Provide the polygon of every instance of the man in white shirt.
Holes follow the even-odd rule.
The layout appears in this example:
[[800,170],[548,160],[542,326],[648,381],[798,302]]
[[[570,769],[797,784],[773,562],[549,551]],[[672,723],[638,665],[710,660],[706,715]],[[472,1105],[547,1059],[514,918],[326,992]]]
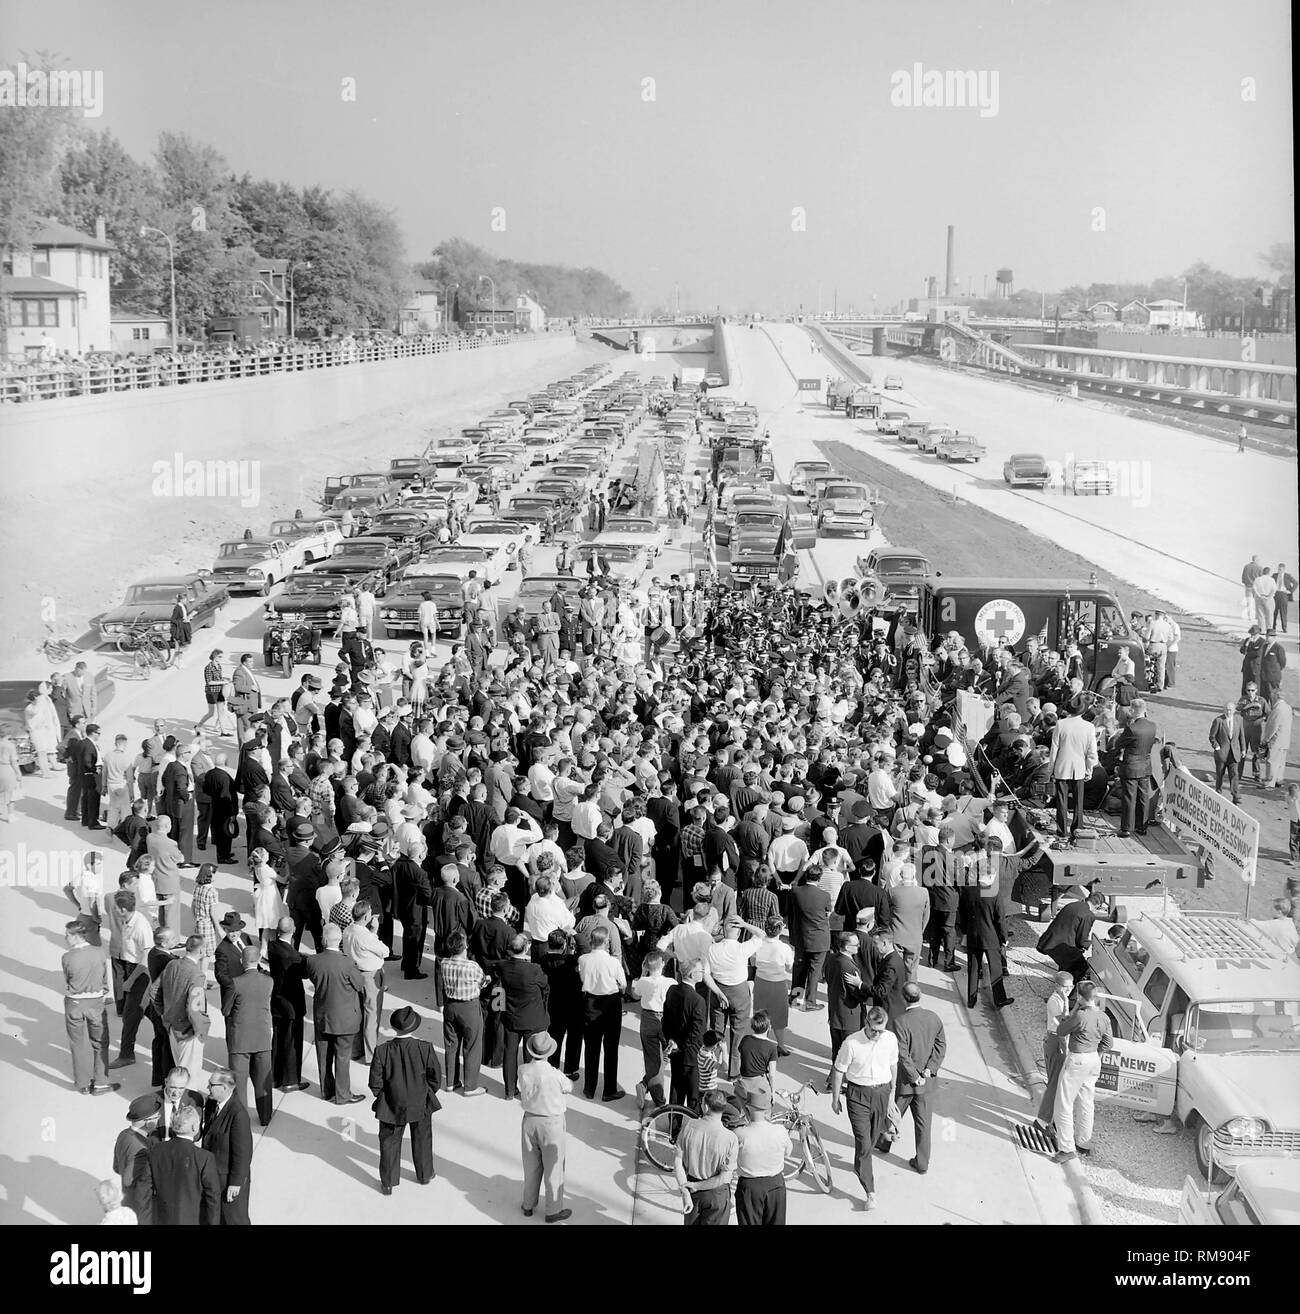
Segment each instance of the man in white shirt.
[[564,1207],[564,1190],[567,1098],[573,1083],[547,1061],[557,1048],[557,1041],[545,1031],[531,1035],[526,1045],[526,1058],[518,1077],[518,1094],[523,1112],[521,1138],[524,1174],[522,1213],[530,1218],[539,1202],[543,1185],[546,1193],[545,1222],[558,1223],[570,1217],[573,1211]]
[[514,869],[525,883],[528,879],[527,862],[531,847],[542,838],[530,817],[513,807],[507,807],[504,822],[493,831],[490,843],[490,855],[507,870]]
[[365,991],[361,998],[362,1022],[354,1037],[353,1060],[371,1063],[378,1040],[377,1031],[385,996],[384,965],[387,949],[376,933],[381,918],[366,900],[357,900],[351,910],[353,920],[343,931],[341,952],[355,963],[365,983]]
[[527,775],[529,794],[532,799],[543,805],[544,809],[548,809],[553,803],[555,797],[553,787],[555,775],[547,761],[543,758],[536,761],[529,769]]
[[602,817],[599,799],[599,786],[588,786],[580,800],[573,805],[572,828],[575,837],[585,840],[594,840]]
[[882,753],[876,756],[874,768],[868,776],[866,786],[868,799],[879,820],[890,818],[899,794],[889,772],[890,758]]
[[595,926],[590,933],[591,950],[578,958],[577,967],[584,997],[585,1019],[583,1038],[584,1064],[584,1095],[589,1099],[595,1099],[597,1078],[603,1061],[604,1077],[602,1100],[608,1103],[624,1098],[627,1093],[617,1084],[618,1049],[621,1029],[622,999],[627,987],[627,978],[621,962],[608,953],[609,931],[605,926]]
[[534,894],[525,908],[522,927],[524,934],[530,937],[537,949],[544,948],[551,932],[558,929],[572,930],[575,924],[575,918],[549,876],[541,876],[536,881]]
[[783,833],[770,843],[766,859],[776,873],[783,875],[787,884],[792,883],[808,864],[810,855],[806,843],[795,832],[802,822],[799,817],[785,813],[781,818]]
[[876,1203],[872,1158],[876,1142],[886,1130],[893,1110],[897,1121],[893,1098],[896,1087],[899,1052],[896,1038],[888,1029],[888,1014],[884,1008],[874,1006],[867,1013],[863,1029],[850,1035],[844,1041],[833,1065],[831,1098],[833,1113],[841,1114],[847,1099],[848,1115],[854,1138],[854,1169],[866,1193],[866,1210],[874,1209]]
[[154,944],[154,932],[151,923],[138,909],[136,892],[123,889],[113,896],[119,926],[118,937],[118,956],[113,965],[115,975],[120,978],[122,994],[122,1032],[118,1058],[108,1066],[114,1069],[134,1064],[134,1045],[140,1021],[143,1016],[143,999],[150,982],[147,965],[148,955]]
[[[739,1072],[739,1043],[749,1033],[752,1014],[752,988],[749,978],[749,964],[762,944],[763,929],[749,925],[734,917],[725,924],[723,938],[710,946],[706,960],[709,974],[728,1002],[724,1005],[716,999],[711,1006],[710,1028],[724,1038],[729,1025],[727,1080],[734,1080]],[[739,937],[742,930],[749,930],[753,936],[746,942],[741,944]]]
[[119,734],[115,737],[114,748],[102,755],[102,764],[106,812],[105,824],[110,830],[116,828],[130,812],[132,790],[133,760],[127,750],[128,736]]
[[103,880],[103,856],[98,850],[89,850],[83,856],[83,865],[80,871],[64,888],[64,892],[75,906],[80,917],[87,927],[87,941],[96,946],[100,943],[99,929],[106,914]]
[[770,1122],[771,1094],[766,1088],[747,1091],[746,1104],[749,1122],[736,1131],[739,1147],[737,1159],[736,1217],[738,1225],[772,1226],[786,1224],[786,1184],[784,1174],[786,1158],[791,1149],[791,1139],[785,1128]]
[[1043,1047],[1047,1081],[1034,1122],[1045,1135],[1052,1125],[1056,1092],[1068,1045],[1067,1040],[1057,1034],[1058,1025],[1070,1011],[1069,998],[1075,984],[1073,974],[1067,971],[1060,971],[1055,974],[1053,988],[1045,1003],[1045,1027]]

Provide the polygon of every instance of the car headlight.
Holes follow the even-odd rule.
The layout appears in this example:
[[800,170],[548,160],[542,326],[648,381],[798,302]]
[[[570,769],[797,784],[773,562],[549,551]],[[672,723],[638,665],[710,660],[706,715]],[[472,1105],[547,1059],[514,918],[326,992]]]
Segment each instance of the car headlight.
[[382,619],[389,620],[397,619],[398,613],[394,610],[390,609],[386,609],[381,612]]
[[257,578],[259,579],[264,577],[264,572],[262,569],[254,567],[248,567],[245,573],[250,578]]
[[1269,1127],[1265,1120],[1258,1118],[1242,1116],[1228,1120],[1220,1129],[1233,1139],[1248,1140],[1258,1140],[1267,1134]]

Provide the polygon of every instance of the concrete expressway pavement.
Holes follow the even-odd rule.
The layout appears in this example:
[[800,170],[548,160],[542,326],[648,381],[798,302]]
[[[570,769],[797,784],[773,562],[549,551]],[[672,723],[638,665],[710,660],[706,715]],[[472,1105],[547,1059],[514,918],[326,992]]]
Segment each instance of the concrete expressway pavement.
[[[1132,418],[1091,399],[1073,400],[1021,389],[1003,380],[978,378],[918,359],[871,361],[873,372],[899,374],[905,390],[884,395],[919,419],[948,424],[975,435],[988,449],[980,463],[951,466],[875,431],[873,423],[834,417],[819,403],[803,404],[787,371],[783,385],[777,355],[801,377],[837,375],[834,363],[810,352],[808,334],[797,325],[777,324],[752,330],[728,326],[728,342],[747,383],[750,378],[772,379],[772,435],[778,463],[818,455],[811,447],[818,440],[842,441],[916,479],[1068,547],[1106,571],[1172,603],[1177,610],[1202,616],[1226,633],[1242,634],[1240,569],[1253,553],[1273,568],[1282,560],[1294,571],[1299,534],[1296,455],[1247,450],[1158,423]],[[1117,494],[1095,497],[1009,487],[1002,479],[1002,463],[1013,452],[1038,452],[1051,461],[1098,459],[1112,463],[1119,478]],[[840,559],[829,543],[818,544],[818,558]],[[1284,640],[1294,654],[1294,637]]]
[[[72,910],[60,888],[86,848],[87,833],[63,821],[63,780],[24,777],[26,791],[4,836],[11,880],[0,925],[0,1056],[7,1098],[0,1124],[0,1222],[85,1224],[98,1219],[92,1187],[110,1172],[112,1147],[129,1099],[148,1089],[148,1057],[113,1075],[123,1082],[121,1093],[92,1101],[73,1092],[62,1018],[61,930]],[[923,968],[921,982],[948,1030],[949,1054],[938,1094],[932,1171],[922,1179],[908,1168],[913,1133],[905,1128],[899,1153],[877,1163],[878,1210],[860,1214],[847,1120],[832,1117],[825,1093],[809,1102],[833,1161],[834,1193],[823,1197],[807,1180],[791,1186],[790,1223],[1066,1223],[1078,1221],[1080,1210],[1061,1169],[1020,1149],[1010,1127],[1030,1113],[1011,1055],[986,1004],[969,1013],[952,978]],[[347,1111],[319,1100],[309,1030],[304,1075],[313,1085],[305,1094],[276,1095],[276,1116],[256,1137],[250,1207],[254,1223],[413,1222],[528,1224],[519,1212],[518,1105],[504,1102],[499,1071],[484,1070],[490,1095],[472,1102],[447,1093],[433,1125],[437,1181],[422,1189],[411,1180],[408,1148],[403,1189],[387,1200],[377,1189],[377,1125],[366,1103]],[[670,1183],[639,1154],[634,1100],[608,1105],[576,1095],[569,1106],[568,1193],[576,1224],[674,1224],[679,1217]],[[258,648],[260,601],[240,599],[229,607],[214,630],[201,632],[179,668],[141,682],[123,679],[103,724],[106,743],[120,730],[138,742],[156,716],[186,733],[199,712],[202,662],[213,645],[229,653]],[[747,397],[762,406],[777,433],[794,421],[793,386],[770,341],[758,334],[744,352]],[[781,1085],[824,1082],[829,1048],[824,1012],[794,1015],[789,1037],[795,1056],[782,1062]],[[441,1045],[441,1026],[429,982],[407,982],[393,971],[386,1008],[412,1003],[426,1020],[421,1034]],[[218,869],[220,907],[252,913],[248,875],[239,867]],[[641,1071],[635,1008],[624,1017],[619,1079],[630,1092]],[[691,569],[699,560],[699,516],[686,536],[660,558],[659,573]],[[856,550],[851,542],[825,543],[814,554],[821,570],[849,573]],[[223,1031],[214,991],[207,1066],[224,1061]],[[646,375],[671,371],[663,355],[654,361],[614,356],[615,369],[636,368]],[[121,848],[110,839],[103,847],[110,881],[120,870]],[[289,692],[301,669],[292,682],[262,673],[265,693]],[[803,449],[781,443],[778,461],[783,467]],[[190,882],[185,883],[182,930],[190,931]],[[364,1089],[365,1068],[353,1064],[353,1089]],[[114,1057],[121,1023],[109,1013]],[[506,592],[518,588],[513,572],[506,577]]]

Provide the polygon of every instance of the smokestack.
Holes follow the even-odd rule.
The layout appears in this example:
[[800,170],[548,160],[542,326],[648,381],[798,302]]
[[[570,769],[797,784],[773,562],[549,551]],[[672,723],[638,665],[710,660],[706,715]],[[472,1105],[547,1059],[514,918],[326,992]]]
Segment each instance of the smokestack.
[[945,297],[951,297],[953,293],[954,255],[954,226],[950,224],[947,228],[947,247],[945,289]]

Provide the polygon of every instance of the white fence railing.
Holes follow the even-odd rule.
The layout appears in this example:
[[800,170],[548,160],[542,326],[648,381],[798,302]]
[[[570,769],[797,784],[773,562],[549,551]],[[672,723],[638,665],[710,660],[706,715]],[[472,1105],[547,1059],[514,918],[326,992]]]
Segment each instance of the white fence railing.
[[142,356],[113,360],[12,366],[0,373],[0,403],[32,402],[153,389],[274,375],[507,346],[528,339],[531,335],[498,334],[485,336],[423,337],[419,339],[318,346],[297,345],[263,352],[233,353],[218,351],[188,353],[175,357]]

